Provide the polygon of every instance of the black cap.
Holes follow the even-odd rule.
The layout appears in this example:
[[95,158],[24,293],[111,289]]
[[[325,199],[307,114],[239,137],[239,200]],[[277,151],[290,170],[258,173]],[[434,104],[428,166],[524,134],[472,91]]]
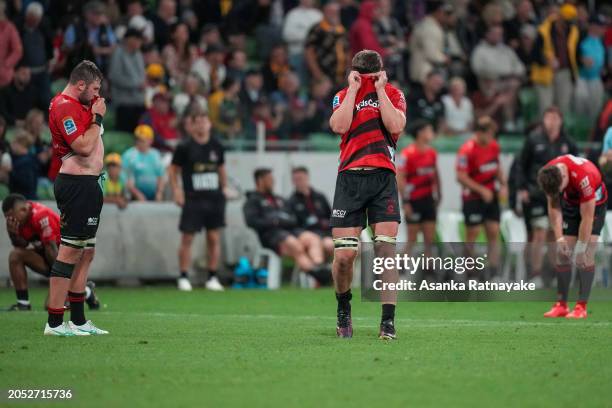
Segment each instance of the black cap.
[[143,37],[143,35],[141,31],[134,28],[128,28],[125,33],[123,37],[124,38],[134,37],[137,38],[142,39]]

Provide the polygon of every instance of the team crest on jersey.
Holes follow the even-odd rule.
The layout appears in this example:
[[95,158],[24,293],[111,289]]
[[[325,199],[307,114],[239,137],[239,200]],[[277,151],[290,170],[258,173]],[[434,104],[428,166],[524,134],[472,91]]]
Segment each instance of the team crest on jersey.
[[333,109],[337,108],[340,104],[340,99],[339,95],[335,95],[333,99]]
[[62,121],[64,129],[67,135],[71,135],[77,131],[77,128],[74,119],[71,117],[65,117]]

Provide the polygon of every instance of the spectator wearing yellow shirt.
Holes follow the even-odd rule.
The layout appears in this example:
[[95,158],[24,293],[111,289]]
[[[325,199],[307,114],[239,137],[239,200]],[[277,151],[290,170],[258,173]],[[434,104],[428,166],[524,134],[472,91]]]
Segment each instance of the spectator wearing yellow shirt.
[[117,153],[110,153],[105,157],[105,161],[107,176],[104,181],[104,202],[116,204],[121,209],[127,208],[127,200],[125,196],[126,192],[125,180],[122,174],[122,163],[121,156]]

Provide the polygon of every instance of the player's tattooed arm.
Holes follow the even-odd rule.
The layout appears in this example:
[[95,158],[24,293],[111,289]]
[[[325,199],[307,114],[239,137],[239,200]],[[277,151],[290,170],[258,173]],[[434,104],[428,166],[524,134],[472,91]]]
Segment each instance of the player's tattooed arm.
[[49,242],[44,245],[44,254],[48,264],[52,266],[57,257],[58,252],[58,248],[56,243],[54,242]]

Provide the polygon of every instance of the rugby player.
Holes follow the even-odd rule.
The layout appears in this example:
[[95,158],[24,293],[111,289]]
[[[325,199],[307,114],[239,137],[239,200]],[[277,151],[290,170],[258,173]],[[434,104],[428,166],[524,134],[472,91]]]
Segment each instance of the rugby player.
[[463,187],[462,194],[464,222],[466,226],[466,248],[471,251],[483,224],[487,241],[488,264],[484,275],[480,278],[484,280],[497,274],[499,263],[500,206],[499,199],[507,196],[507,183],[499,163],[500,146],[495,139],[497,127],[494,121],[488,116],[483,116],[476,121],[474,136],[465,142],[459,149],[457,159],[457,180]]
[[[85,60],[72,69],[66,89],[52,99],[49,110],[49,127],[51,132],[53,152],[50,177],[55,179],[54,192],[60,215],[60,244],[57,257],[51,267],[49,295],[48,320],[44,331],[45,335],[63,336],[108,334],[108,331],[97,328],[91,321],[86,319],[84,311],[85,290],[89,269],[94,257],[96,238],[103,201],[103,194],[99,178],[103,167],[104,148],[102,139],[103,129],[102,123],[106,110],[105,100],[99,96],[103,75],[93,62]],[[70,320],[67,324],[63,322],[64,302],[67,295],[70,302]]]
[[[182,208],[179,229],[181,233],[181,240],[178,255],[179,259],[180,275],[177,282],[179,291],[192,291],[192,286],[188,278],[188,271],[192,261],[191,248],[195,234],[206,228],[206,237],[208,268],[208,278],[205,285],[207,289],[215,291],[225,290],[217,278],[221,248],[220,239],[220,230],[225,224],[225,210],[226,202],[224,192],[227,182],[224,157],[224,148],[218,140],[211,136],[211,122],[206,111],[194,103],[187,107],[184,119],[184,127],[188,138],[177,146],[169,170],[169,178],[176,204]],[[182,189],[179,180],[179,175],[182,179]]]
[[[383,69],[381,57],[376,51],[364,50],[354,55],[352,62],[352,69],[348,77],[348,86],[337,93],[333,100],[333,113],[330,119],[330,129],[341,136],[339,165],[331,218],[332,234],[335,248],[333,266],[333,275],[337,301],[337,337],[350,338],[353,333],[351,318],[351,286],[353,274],[353,264],[358,252],[359,237],[362,230],[369,224],[374,232],[373,238],[376,256],[394,257],[400,214],[394,160],[397,141],[406,124],[406,101],[402,92],[387,82],[387,75]],[[394,320],[397,294],[392,291],[381,292],[382,313],[379,335],[380,339],[396,339]],[[397,282],[397,269],[387,269],[382,277],[385,282]]]
[[[577,319],[587,318],[587,304],[594,277],[594,261],[597,240],[604,224],[607,208],[607,191],[600,172],[596,166],[588,160],[568,154],[556,158],[547,163],[538,173],[538,183],[547,196],[549,220],[557,243],[556,273],[558,288],[558,299],[552,308],[543,315],[547,317],[563,317]],[[575,264],[580,285],[578,300],[573,310],[570,312],[567,303],[572,271],[572,253],[575,257]]]
[[404,149],[398,158],[398,168],[397,179],[400,196],[402,197],[404,213],[407,226],[407,249],[406,253],[410,254],[420,231],[423,235],[424,255],[430,256],[435,237],[436,229],[437,208],[441,198],[439,176],[437,166],[437,151],[430,145],[435,136],[433,127],[430,122],[418,119],[411,126],[415,141]]
[[[27,311],[31,310],[29,298],[26,267],[43,276],[48,278],[53,264],[57,256],[60,239],[60,217],[53,210],[42,204],[27,200],[21,194],[11,194],[2,201],[2,208],[6,221],[7,232],[14,248],[9,253],[9,269],[11,280],[16,292],[17,302],[9,307],[6,311]],[[90,309],[99,309],[99,302],[93,290],[95,286],[93,282],[89,281],[86,287],[86,301]]]

